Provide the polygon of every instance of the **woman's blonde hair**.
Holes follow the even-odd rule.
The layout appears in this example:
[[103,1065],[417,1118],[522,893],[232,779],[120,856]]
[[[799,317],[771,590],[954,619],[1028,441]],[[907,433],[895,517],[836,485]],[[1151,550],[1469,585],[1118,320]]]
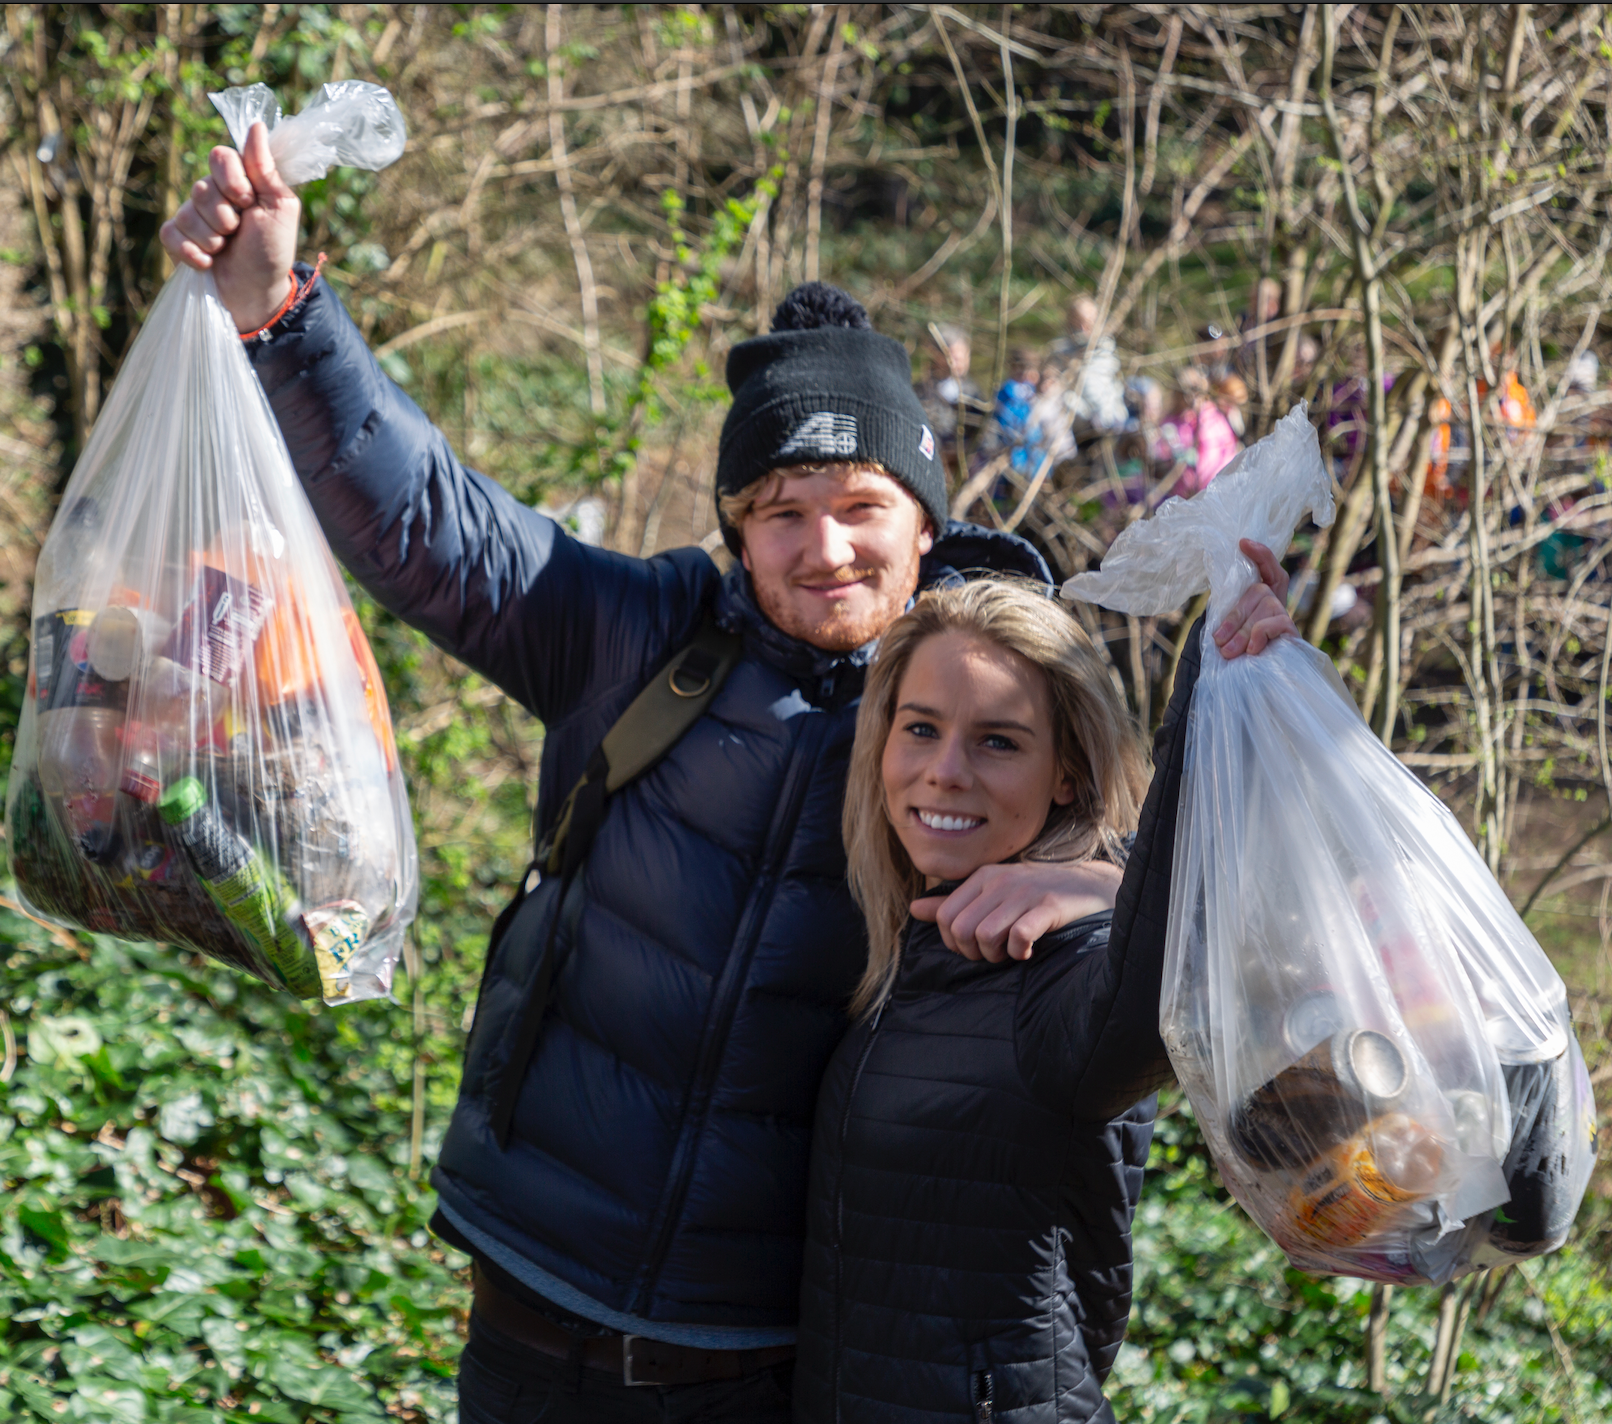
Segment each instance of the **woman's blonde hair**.
[[1074,861],[1100,854],[1122,863],[1124,835],[1134,830],[1146,784],[1146,763],[1137,730],[1097,652],[1071,613],[1040,587],[1026,580],[984,579],[927,593],[882,636],[860,706],[842,819],[850,886],[869,928],[869,960],[851,1003],[852,1014],[864,1014],[882,1003],[894,984],[909,906],[925,884],[893,830],[884,795],[882,762],[902,683],[916,649],[929,638],[953,631],[975,637],[1022,656],[1045,675],[1051,696],[1058,772],[1073,782],[1075,797],[1067,807],[1051,804],[1044,828],[1018,859],[1036,861]]

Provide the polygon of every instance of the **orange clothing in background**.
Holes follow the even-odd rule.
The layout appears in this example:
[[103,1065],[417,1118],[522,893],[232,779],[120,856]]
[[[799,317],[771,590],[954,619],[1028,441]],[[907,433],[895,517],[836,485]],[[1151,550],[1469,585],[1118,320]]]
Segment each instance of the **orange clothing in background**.
[[1430,444],[1430,457],[1426,472],[1423,489],[1424,496],[1442,499],[1454,491],[1448,476],[1449,454],[1451,446],[1451,404],[1446,398],[1438,397],[1432,404],[1429,414],[1434,427]]
[[1502,394],[1499,404],[1501,417],[1509,427],[1519,430],[1532,430],[1536,425],[1537,413],[1528,392],[1519,379],[1515,371],[1509,371],[1504,374],[1502,385]]

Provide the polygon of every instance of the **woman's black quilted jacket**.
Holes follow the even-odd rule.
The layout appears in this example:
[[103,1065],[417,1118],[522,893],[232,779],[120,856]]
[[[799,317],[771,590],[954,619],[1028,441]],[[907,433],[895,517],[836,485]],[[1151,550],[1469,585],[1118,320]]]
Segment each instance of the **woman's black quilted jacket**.
[[1131,1227],[1152,1131],[1155,1089],[1171,1077],[1158,1026],[1164,936],[1190,695],[1197,674],[1198,629],[1194,631],[1156,747],[1157,770],[1113,915],[1092,916],[1040,940],[1028,964],[970,963],[946,949],[935,925],[911,924],[894,992],[878,1014],[858,1025],[835,1050],[819,1096],[811,1167],[795,1402],[799,1424],[919,1424],[990,1419],[1016,1424],[1076,1424],[1113,1419],[1101,1387],[1123,1340],[1131,1296]]

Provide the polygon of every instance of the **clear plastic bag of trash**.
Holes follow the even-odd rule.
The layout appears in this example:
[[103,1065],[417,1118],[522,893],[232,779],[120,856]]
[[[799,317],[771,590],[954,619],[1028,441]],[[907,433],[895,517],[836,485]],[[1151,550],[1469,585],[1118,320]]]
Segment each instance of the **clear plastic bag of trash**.
[[1096,572],[1070,579],[1064,593],[1134,615],[1164,614],[1209,591],[1200,677],[1190,709],[1172,888],[1160,1029],[1228,1189],[1300,1269],[1402,1283],[1439,1283],[1478,1266],[1542,1253],[1562,1244],[1594,1161],[1594,1105],[1571,1026],[1564,984],[1451,813],[1371,734],[1326,656],[1298,638],[1283,638],[1258,655],[1224,660],[1210,635],[1258,576],[1237,542],[1249,537],[1282,554],[1305,514],[1324,527],[1334,516],[1331,484],[1302,404],[1191,500],[1173,500],[1120,535]]
[[[18,889],[32,913],[73,928],[197,949],[300,997],[339,1003],[386,995],[418,893],[412,825],[381,673],[212,275],[181,268],[158,295],[70,479],[36,569],[28,690],[6,797],[7,847]],[[335,85],[270,135],[282,172],[304,182],[335,162],[381,168],[402,151],[403,123],[388,93],[372,85]],[[214,97],[238,144],[262,111],[263,85]]]

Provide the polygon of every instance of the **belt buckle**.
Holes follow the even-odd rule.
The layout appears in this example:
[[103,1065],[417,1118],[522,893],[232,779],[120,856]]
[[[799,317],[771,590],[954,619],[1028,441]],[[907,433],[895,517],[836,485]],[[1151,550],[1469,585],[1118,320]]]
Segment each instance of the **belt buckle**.
[[632,1334],[624,1334],[622,1338],[622,1382],[625,1387],[642,1387],[654,1385],[655,1381],[634,1379],[633,1374],[633,1347],[635,1342],[643,1337]]

